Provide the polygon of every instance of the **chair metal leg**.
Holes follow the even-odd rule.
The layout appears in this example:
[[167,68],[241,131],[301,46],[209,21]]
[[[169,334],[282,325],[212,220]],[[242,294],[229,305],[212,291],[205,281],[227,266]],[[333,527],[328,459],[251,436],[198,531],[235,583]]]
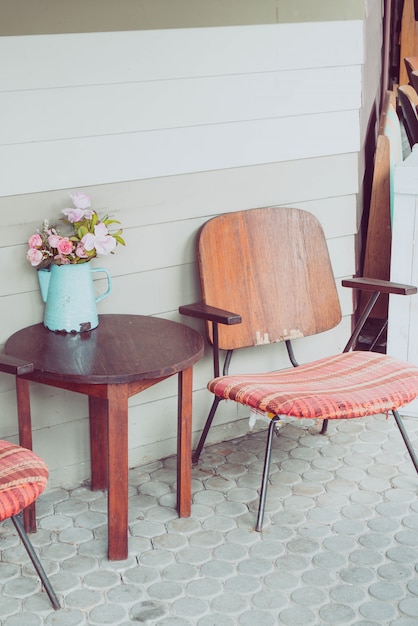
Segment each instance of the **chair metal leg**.
[[213,420],[219,403],[223,399],[220,397],[215,395],[212,405],[199,441],[198,445],[193,454],[192,459],[192,463],[195,464],[198,462],[200,455]]
[[[219,403],[223,398],[215,396],[203,430],[197,447],[192,456],[192,463],[197,464],[207,436],[215,415]],[[219,351],[217,338],[215,342],[215,332],[218,333],[218,324],[213,324],[214,338],[214,375],[219,377]],[[228,374],[233,351],[234,350],[228,350],[225,356],[222,375],[224,376]]]
[[35,569],[39,576],[54,609],[57,610],[61,608],[60,604],[49,580],[29,538],[25,530],[22,522],[19,516],[11,516],[11,519],[33,564]]
[[393,410],[392,412],[398,427],[407,449],[415,469],[418,474],[418,460],[409,438],[402,421],[400,416],[397,410]]
[[328,419],[324,419],[322,423],[322,427],[320,433],[321,434],[326,434],[328,425]]
[[277,417],[272,419],[268,429],[264,464],[260,494],[258,514],[255,530],[259,532],[262,530],[267,490],[271,457],[272,441],[276,423],[281,418]]

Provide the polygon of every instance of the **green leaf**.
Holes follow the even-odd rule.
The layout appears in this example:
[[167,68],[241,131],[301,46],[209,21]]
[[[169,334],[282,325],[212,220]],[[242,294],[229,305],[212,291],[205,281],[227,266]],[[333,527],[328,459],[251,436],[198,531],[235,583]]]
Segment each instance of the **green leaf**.
[[120,235],[116,234],[111,235],[113,236],[118,243],[124,246],[125,246],[125,242],[123,238]]
[[84,235],[88,234],[89,230],[88,229],[85,225],[83,225],[79,227],[77,233],[79,239],[81,240]]

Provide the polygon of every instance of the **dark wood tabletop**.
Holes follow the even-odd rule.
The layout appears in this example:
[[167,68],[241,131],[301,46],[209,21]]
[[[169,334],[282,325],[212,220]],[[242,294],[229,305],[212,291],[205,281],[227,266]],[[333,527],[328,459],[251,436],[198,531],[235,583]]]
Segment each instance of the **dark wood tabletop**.
[[[128,557],[128,398],[173,375],[178,373],[177,434],[177,506],[180,517],[189,517],[191,508],[192,367],[203,355],[204,343],[201,335],[189,327],[179,323],[155,317],[132,315],[110,314],[99,316],[99,326],[93,330],[75,334],[56,332],[47,329],[41,324],[30,326],[15,333],[6,341],[5,354],[33,364],[33,369],[17,376],[18,415],[20,445],[32,449],[32,428],[29,395],[29,380],[85,394],[89,400],[90,445],[91,459],[91,489],[108,489],[108,558],[117,561]],[[34,508],[25,512],[27,529],[34,530],[36,525]]]
[[179,323],[160,318],[148,316],[113,314],[100,315],[98,328],[81,333],[63,333],[50,331],[40,323],[18,331],[7,340],[5,347],[6,354],[32,362],[34,367],[32,379],[40,377],[45,384],[61,383],[79,383],[86,384],[121,383],[162,378],[172,375],[191,366],[199,360],[203,353],[203,340],[200,334],[189,327]]

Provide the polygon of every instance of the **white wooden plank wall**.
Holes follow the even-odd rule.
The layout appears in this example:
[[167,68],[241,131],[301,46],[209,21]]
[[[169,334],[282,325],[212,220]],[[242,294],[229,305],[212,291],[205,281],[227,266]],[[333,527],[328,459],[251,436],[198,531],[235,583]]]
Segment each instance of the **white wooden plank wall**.
[[[9,61],[0,66],[1,103],[0,116],[5,120],[0,137],[1,196],[101,183],[131,180],[358,151],[358,112],[361,103],[362,21],[334,23],[274,25],[247,27],[37,36],[0,38],[0,57]],[[350,45],[340,46],[342,39]]]
[[[0,343],[21,327],[42,320],[42,308],[35,273],[25,261],[26,239],[46,216],[53,220],[67,204],[66,190],[81,188],[92,194],[94,208],[111,213],[124,224],[127,247],[94,265],[109,267],[113,277],[113,294],[99,305],[99,312],[132,312],[180,319],[177,306],[199,298],[193,242],[199,226],[213,215],[242,208],[271,205],[304,207],[318,215],[325,229],[337,280],[355,272],[355,241],[359,183],[360,113],[362,105],[363,21],[321,23],[0,38],[0,110],[1,119],[8,121],[0,127],[0,249],[2,321]],[[89,476],[87,403],[83,397],[33,385],[32,394],[35,448],[48,460],[51,472],[50,485],[75,482]],[[176,381],[172,378],[131,399],[130,452],[132,465],[175,452],[176,430]],[[301,361],[340,349],[349,330],[353,296],[341,288],[344,319],[340,327],[319,342],[312,339],[299,355]],[[211,399],[205,385],[211,375],[209,354],[195,369],[194,429],[199,431]],[[235,362],[235,368],[260,370],[285,365],[274,346],[244,352]],[[220,416],[212,437],[219,439],[242,431],[242,411],[229,404]],[[12,379],[0,377],[1,400],[7,409],[1,435],[16,438]],[[200,329],[199,322],[182,319]]]
[[[394,175],[394,211],[391,260],[391,280],[402,283],[417,285],[418,279],[418,187],[417,181],[418,167],[418,148],[415,144],[411,152],[404,161],[396,165]],[[418,309],[418,294],[406,297],[392,295],[389,302],[389,315],[387,353],[410,363],[418,366],[418,340],[417,331]],[[402,409],[402,414],[407,416],[418,417],[418,400],[416,399]]]

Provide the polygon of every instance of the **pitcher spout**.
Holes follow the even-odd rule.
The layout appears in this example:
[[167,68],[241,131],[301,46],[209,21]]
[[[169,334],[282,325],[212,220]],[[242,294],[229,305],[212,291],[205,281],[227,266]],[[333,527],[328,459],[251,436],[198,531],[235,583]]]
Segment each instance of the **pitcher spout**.
[[38,270],[37,275],[38,273],[38,279],[40,287],[41,295],[43,302],[46,303],[48,298],[49,285],[50,281],[51,274],[50,269],[44,268]]

